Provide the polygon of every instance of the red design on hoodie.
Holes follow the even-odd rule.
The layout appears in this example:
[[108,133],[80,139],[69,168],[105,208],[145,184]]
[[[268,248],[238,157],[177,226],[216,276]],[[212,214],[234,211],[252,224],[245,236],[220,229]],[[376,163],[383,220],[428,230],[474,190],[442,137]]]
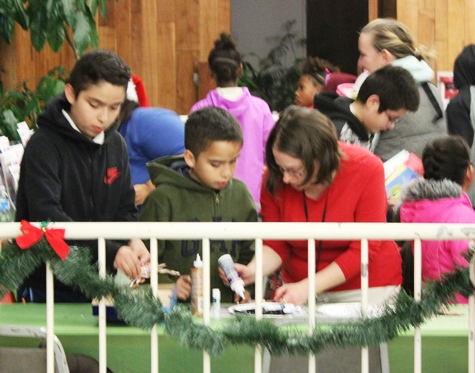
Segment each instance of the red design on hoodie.
[[110,185],[120,176],[120,172],[118,171],[117,167],[112,167],[107,170],[107,174],[104,178],[104,182],[106,185]]

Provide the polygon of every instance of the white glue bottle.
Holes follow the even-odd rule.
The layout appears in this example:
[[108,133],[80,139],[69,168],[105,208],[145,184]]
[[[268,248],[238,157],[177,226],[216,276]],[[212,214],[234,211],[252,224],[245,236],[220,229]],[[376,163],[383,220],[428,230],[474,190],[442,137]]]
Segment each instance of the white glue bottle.
[[194,262],[194,266],[191,270],[191,302],[192,314],[198,316],[202,316],[203,314],[204,303],[203,296],[203,263],[198,253],[196,259]]
[[218,288],[213,288],[212,291],[212,311],[211,313],[213,318],[215,319],[219,319],[220,317],[220,302],[221,298],[220,289]]
[[230,286],[233,291],[244,299],[244,283],[243,281],[235,269],[234,263],[232,257],[228,254],[224,254],[218,259],[218,263],[225,273]]

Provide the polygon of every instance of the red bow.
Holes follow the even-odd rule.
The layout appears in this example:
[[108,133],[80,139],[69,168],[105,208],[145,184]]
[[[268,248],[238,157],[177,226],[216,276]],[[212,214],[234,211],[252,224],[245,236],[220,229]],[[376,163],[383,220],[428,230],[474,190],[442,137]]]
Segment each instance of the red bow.
[[65,230],[61,229],[46,228],[47,222],[41,222],[41,228],[37,228],[26,221],[22,219],[20,229],[23,233],[23,235],[16,238],[16,242],[21,249],[27,249],[34,245],[40,241],[44,233],[47,241],[62,260],[66,258],[69,253],[70,249],[64,240]]

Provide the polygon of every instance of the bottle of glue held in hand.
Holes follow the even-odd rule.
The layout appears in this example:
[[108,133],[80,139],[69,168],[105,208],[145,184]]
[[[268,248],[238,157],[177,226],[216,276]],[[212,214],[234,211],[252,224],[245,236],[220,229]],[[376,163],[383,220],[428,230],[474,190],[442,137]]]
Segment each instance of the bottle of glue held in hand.
[[243,281],[237,272],[235,268],[234,263],[232,258],[229,254],[225,254],[218,259],[218,263],[225,273],[228,281],[232,290],[242,298],[245,298],[244,294],[245,290]]
[[198,316],[202,316],[203,314],[204,303],[203,296],[203,263],[198,253],[196,259],[194,262],[194,266],[191,270],[191,302],[192,314]]

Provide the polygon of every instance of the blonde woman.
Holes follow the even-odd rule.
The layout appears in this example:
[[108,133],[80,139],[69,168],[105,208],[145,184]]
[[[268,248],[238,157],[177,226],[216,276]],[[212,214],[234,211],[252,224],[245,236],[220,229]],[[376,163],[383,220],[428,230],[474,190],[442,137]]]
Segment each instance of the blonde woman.
[[419,109],[414,112],[409,112],[399,120],[394,130],[382,132],[375,148],[375,154],[385,161],[403,149],[410,151],[421,157],[425,144],[434,138],[447,132],[442,103],[438,89],[430,82],[434,77],[434,72],[429,65],[435,58],[435,52],[422,45],[417,45],[409,29],[399,21],[389,18],[378,18],[367,24],[361,31],[358,43],[360,54],[358,64],[369,73],[389,64],[402,67],[409,71],[419,85],[420,101]]

